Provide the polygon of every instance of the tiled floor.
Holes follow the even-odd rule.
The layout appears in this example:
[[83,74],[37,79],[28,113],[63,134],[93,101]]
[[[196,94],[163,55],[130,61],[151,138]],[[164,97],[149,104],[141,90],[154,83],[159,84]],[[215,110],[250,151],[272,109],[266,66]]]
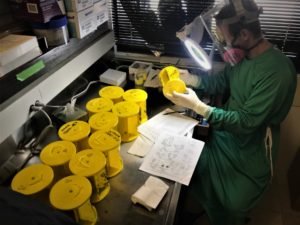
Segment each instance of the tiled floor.
[[[265,194],[261,202],[255,208],[251,213],[250,218],[251,216],[251,221],[246,225],[300,225],[300,211],[291,210],[287,182],[281,181],[279,183],[279,179],[274,178],[269,190]],[[193,225],[209,225],[208,219],[205,215],[204,217],[198,219]]]

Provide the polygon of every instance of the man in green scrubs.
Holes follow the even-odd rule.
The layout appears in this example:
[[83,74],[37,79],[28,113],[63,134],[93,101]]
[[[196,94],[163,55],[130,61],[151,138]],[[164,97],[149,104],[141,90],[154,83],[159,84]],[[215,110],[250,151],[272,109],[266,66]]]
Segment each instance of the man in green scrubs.
[[[226,67],[222,73],[191,80],[195,89],[201,89],[210,94],[222,94],[229,93],[229,97],[223,107],[210,107],[201,101],[193,90],[189,88],[186,94],[175,93],[165,96],[174,103],[193,110],[207,119],[212,129],[211,135],[206,143],[195,171],[189,188],[204,208],[212,225],[229,225],[244,224],[247,214],[257,203],[271,182],[273,173],[273,168],[279,145],[280,131],[280,124],[286,116],[291,106],[295,92],[296,84],[296,71],[290,60],[262,36],[258,19],[259,9],[253,1],[247,0],[233,0],[230,4],[223,7],[215,17],[218,31],[223,37],[228,46],[232,47],[231,52],[238,54]],[[239,50],[245,52],[245,58],[240,57]]]

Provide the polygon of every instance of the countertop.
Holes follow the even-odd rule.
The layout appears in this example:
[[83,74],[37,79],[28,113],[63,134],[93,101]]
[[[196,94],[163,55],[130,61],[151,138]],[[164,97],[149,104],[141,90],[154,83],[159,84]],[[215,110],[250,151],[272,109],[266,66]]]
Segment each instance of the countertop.
[[[181,188],[181,184],[160,177],[169,187],[168,191],[158,206],[155,210],[149,211],[144,207],[138,204],[134,204],[131,200],[131,195],[143,185],[150,175],[144,171],[140,171],[139,167],[144,159],[127,153],[127,151],[134,142],[130,142],[128,143],[122,143],[120,152],[123,160],[124,166],[123,170],[116,176],[109,179],[111,187],[110,193],[101,201],[95,205],[98,212],[98,224],[105,225],[172,225],[174,221]],[[146,90],[148,94],[147,105],[147,113],[149,118],[150,118],[171,105],[169,101],[164,98],[162,93],[159,90],[150,88]],[[94,85],[91,89],[78,104],[83,109],[88,100],[98,97],[98,92],[104,85]],[[129,82],[124,89],[127,90],[134,87]]]
[[105,225],[142,225],[169,225],[173,224],[180,192],[181,186],[180,184],[166,179],[161,178],[170,188],[159,205],[156,210],[149,211],[142,206],[133,204],[131,200],[131,196],[139,187],[143,185],[146,179],[151,175],[138,169],[144,159],[128,154],[127,151],[134,142],[121,144],[121,154],[124,164],[124,169],[115,177],[109,179],[109,181],[111,188],[110,192],[106,198],[94,206],[97,208],[99,220],[98,224]]

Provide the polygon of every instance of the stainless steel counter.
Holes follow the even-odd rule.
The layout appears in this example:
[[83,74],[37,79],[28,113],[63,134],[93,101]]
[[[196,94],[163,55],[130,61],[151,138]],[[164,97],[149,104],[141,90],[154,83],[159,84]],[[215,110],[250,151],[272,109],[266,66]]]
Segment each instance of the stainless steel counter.
[[141,205],[134,205],[131,200],[131,196],[139,187],[143,185],[146,180],[150,175],[138,169],[144,159],[127,153],[127,151],[133,142],[122,144],[121,149],[121,153],[124,164],[124,169],[116,177],[110,178],[109,182],[111,186],[111,190],[108,196],[102,201],[95,205],[97,209],[99,218],[98,224],[105,225],[169,225],[173,224],[181,186],[180,184],[161,178],[165,182],[169,185],[169,190],[155,211],[149,211]]
[[[169,187],[168,191],[156,209],[152,211],[149,211],[144,207],[140,205],[135,205],[131,200],[131,195],[142,186],[150,175],[151,174],[138,170],[144,158],[142,158],[132,155],[127,152],[133,142],[122,143],[121,148],[121,155],[123,160],[124,166],[123,170],[117,175],[109,179],[109,181],[111,188],[110,193],[101,201],[95,205],[98,212],[98,221],[97,225],[172,225],[174,221],[177,206],[181,188],[181,184],[162,178],[161,178]],[[170,102],[165,99],[161,93],[154,89],[152,90],[147,90],[148,95],[147,104],[147,113],[150,118],[170,105]],[[84,109],[87,102],[92,98],[99,97],[98,92],[103,85],[100,86],[94,85],[84,97],[78,101],[80,108]],[[129,83],[127,84],[125,90],[132,88]]]

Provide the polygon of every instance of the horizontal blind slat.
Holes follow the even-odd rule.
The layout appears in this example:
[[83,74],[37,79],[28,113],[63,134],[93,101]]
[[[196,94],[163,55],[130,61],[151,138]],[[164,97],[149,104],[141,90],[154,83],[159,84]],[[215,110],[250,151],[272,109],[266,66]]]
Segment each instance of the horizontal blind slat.
[[[185,0],[177,1],[150,0],[136,1],[130,0],[110,0],[109,4],[111,8],[114,31],[117,43],[125,43],[129,45],[137,45],[149,50],[146,44],[156,43],[164,45],[167,50],[168,45],[182,47],[180,41],[176,39],[175,34],[184,24],[192,21],[194,17],[200,14],[202,10],[205,10],[215,2],[219,2],[224,0],[218,0],[214,1],[210,0],[191,0],[193,1]],[[266,38],[289,50],[289,54],[299,55],[299,50],[294,47],[297,43],[300,45],[300,0],[293,0],[285,1],[279,0],[256,0],[257,4],[263,7],[263,12],[260,16],[261,25],[262,29],[265,33]],[[205,50],[212,48],[211,40],[207,37],[201,42]],[[295,49],[289,49],[291,45]],[[170,13],[172,9],[174,13]]]

